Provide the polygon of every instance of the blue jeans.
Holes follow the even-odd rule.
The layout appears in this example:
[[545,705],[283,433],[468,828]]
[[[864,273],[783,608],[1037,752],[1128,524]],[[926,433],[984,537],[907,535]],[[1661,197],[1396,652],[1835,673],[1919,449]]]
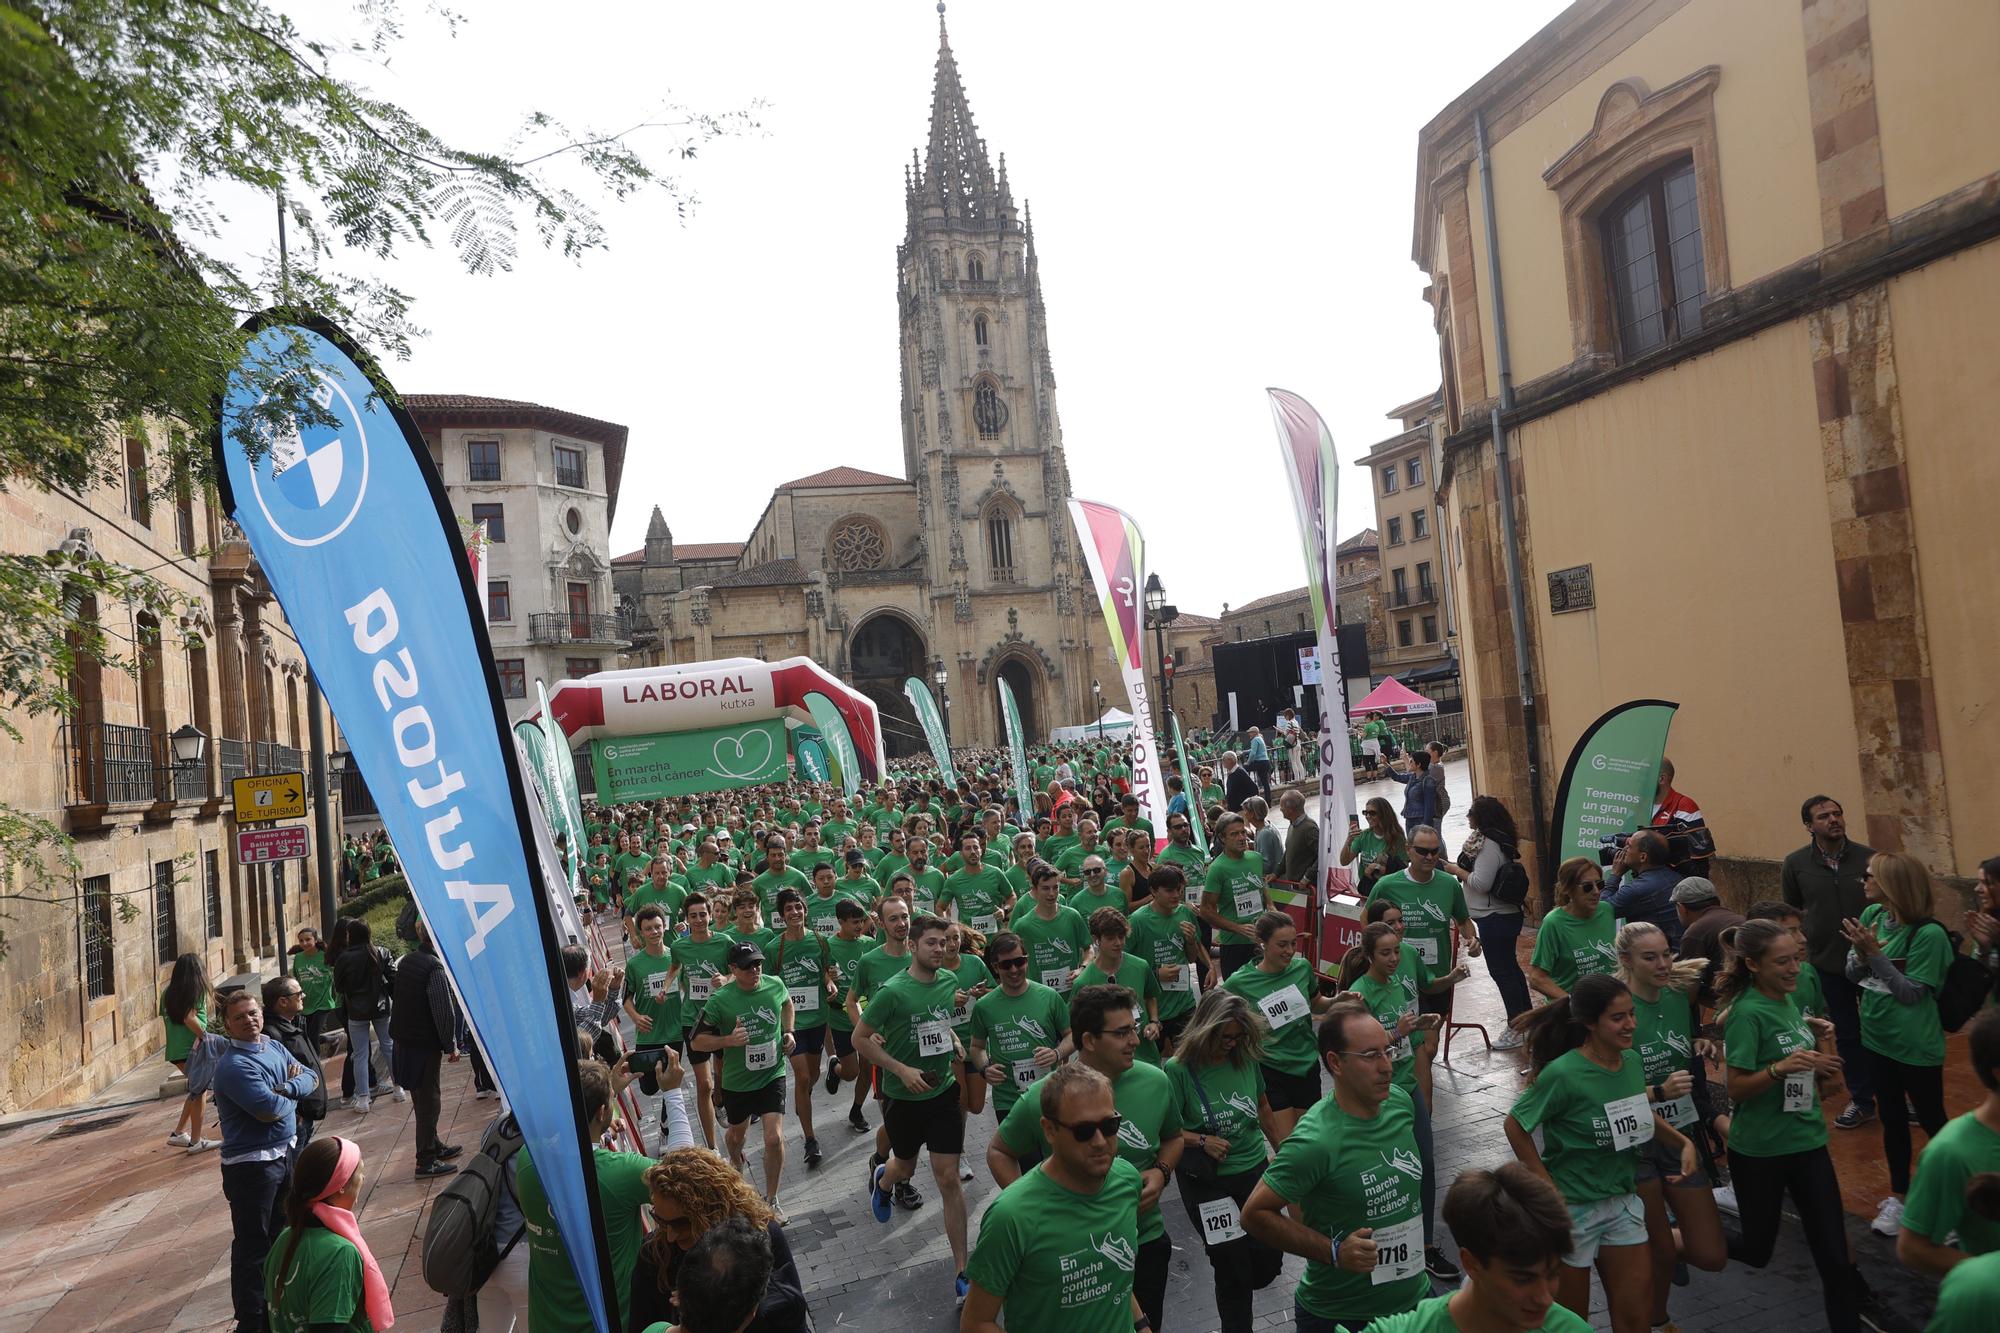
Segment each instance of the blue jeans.
[[1474,920],[1489,975],[1501,997],[1509,1022],[1531,1008],[1530,992],[1517,953],[1517,943],[1525,921],[1522,912],[1494,912]]
[[[1876,1100],[1871,1060],[1861,1042],[1859,1010],[1860,987],[1847,979],[1844,973],[1818,969],[1829,1017],[1835,1028],[1837,1049],[1842,1061],[1842,1070],[1852,1102],[1865,1109],[1875,1109]],[[1896,1106],[1892,1112],[1900,1117],[1907,1114],[1902,1106]]]
[[221,1166],[222,1186],[232,1220],[231,1267],[231,1292],[238,1333],[262,1333],[265,1329],[264,1264],[272,1243],[283,1226],[280,1203],[289,1173],[288,1158],[245,1162]]
[[349,1042],[348,1067],[354,1071],[354,1096],[358,1101],[365,1102],[371,1099],[370,1031],[383,1050],[385,1066],[393,1057],[393,1046],[389,1034],[389,1016],[385,1014],[365,1021],[350,1019],[347,1023]]

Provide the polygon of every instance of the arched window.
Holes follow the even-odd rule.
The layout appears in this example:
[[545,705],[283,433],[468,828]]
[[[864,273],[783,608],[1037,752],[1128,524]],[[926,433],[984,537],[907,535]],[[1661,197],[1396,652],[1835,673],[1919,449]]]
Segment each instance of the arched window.
[[983,270],[983,259],[977,254],[968,256],[967,265],[967,276],[970,281],[982,281],[984,277]]
[[974,324],[974,335],[976,345],[983,347],[989,345],[989,329],[987,316],[983,314],[975,315]]
[[992,380],[982,380],[976,389],[973,416],[979,436],[984,439],[994,439],[1000,436],[1008,420],[1008,410]]
[[996,583],[1011,583],[1016,581],[1015,564],[1011,514],[1006,508],[997,507],[989,511],[985,522],[988,560],[992,581]]

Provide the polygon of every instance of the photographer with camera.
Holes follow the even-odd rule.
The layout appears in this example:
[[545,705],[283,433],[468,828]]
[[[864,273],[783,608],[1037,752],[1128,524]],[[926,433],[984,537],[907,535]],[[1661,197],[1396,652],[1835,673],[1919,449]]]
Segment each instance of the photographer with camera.
[[1672,900],[1673,891],[1683,877],[1671,864],[1668,840],[1655,831],[1643,830],[1632,834],[1612,859],[1606,879],[1607,888],[1603,901],[1612,908],[1616,918],[1628,921],[1646,921],[1659,926],[1677,952],[1684,928]]

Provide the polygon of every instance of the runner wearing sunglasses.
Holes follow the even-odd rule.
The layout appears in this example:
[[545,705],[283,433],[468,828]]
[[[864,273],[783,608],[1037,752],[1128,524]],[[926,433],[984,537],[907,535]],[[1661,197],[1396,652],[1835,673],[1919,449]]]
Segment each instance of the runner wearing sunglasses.
[[1057,1066],[1069,1053],[1069,1005],[1059,993],[1028,977],[1028,957],[1019,936],[1003,930],[989,941],[985,957],[999,988],[979,998],[972,1006],[967,1067],[992,1087],[996,1122],[1003,1121],[1026,1089]]

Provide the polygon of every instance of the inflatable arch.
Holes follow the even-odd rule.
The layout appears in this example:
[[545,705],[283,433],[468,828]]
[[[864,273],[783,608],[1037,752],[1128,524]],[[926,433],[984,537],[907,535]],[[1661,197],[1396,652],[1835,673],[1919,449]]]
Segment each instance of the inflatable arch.
[[[574,745],[590,742],[595,763],[608,742],[654,740],[697,733],[743,733],[751,724],[780,722],[788,731],[812,725],[805,696],[816,692],[832,703],[848,727],[865,781],[878,781],[886,771],[886,757],[877,707],[873,701],[803,656],[775,662],[742,658],[604,672],[558,682],[548,695],[548,710]],[[726,765],[718,765],[717,789],[739,784]],[[721,741],[735,747],[732,758],[743,758],[741,741]]]

